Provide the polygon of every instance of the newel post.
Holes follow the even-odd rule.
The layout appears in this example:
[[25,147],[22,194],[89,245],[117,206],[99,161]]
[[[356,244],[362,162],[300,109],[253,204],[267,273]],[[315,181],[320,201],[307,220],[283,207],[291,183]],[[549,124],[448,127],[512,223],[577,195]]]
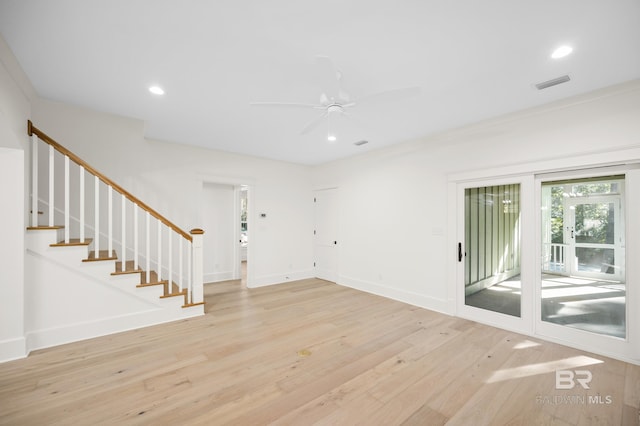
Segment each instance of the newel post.
[[196,228],[191,230],[190,233],[192,237],[192,279],[191,304],[198,304],[204,302],[203,295],[203,238],[204,230]]

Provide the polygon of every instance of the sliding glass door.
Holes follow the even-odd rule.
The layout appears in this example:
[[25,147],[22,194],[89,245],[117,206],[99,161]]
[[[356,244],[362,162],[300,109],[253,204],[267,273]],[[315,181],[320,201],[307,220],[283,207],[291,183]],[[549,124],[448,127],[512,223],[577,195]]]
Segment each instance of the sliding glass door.
[[640,166],[619,166],[606,168],[461,182],[455,183],[457,216],[455,303],[456,315],[494,326],[540,337],[593,352],[631,360],[640,360],[640,286],[628,285],[640,276],[640,263],[629,259],[639,259],[640,221],[636,220],[640,211]]
[[[527,253],[532,254],[531,247],[534,235],[530,227],[526,230],[525,223],[532,220],[531,211],[533,204],[533,179],[517,178],[515,179],[498,179],[458,185],[458,198],[461,208],[458,214],[458,233],[461,237],[458,243],[458,252],[457,311],[461,316],[518,331],[526,332],[531,329],[532,300],[533,296],[531,278],[527,285],[523,279],[526,269],[522,263]],[[529,193],[528,200],[522,195]]]
[[464,260],[465,278],[464,287],[465,305],[492,311],[517,317],[521,316],[521,292],[520,269],[521,225],[520,184],[509,184],[479,187],[465,188],[465,253]]
[[542,321],[548,322],[600,334],[624,338],[626,334],[626,290],[624,201],[624,175],[611,177],[588,178],[550,182],[542,182],[541,217],[542,240],[541,286],[540,299]]

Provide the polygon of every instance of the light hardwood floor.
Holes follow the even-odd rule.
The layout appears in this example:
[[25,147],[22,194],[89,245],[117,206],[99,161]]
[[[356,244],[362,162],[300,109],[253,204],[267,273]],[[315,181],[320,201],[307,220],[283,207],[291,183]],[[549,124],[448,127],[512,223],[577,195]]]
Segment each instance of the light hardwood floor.
[[[240,424],[433,425],[638,424],[640,393],[640,367],[426,310],[315,279],[250,290],[237,281],[206,285],[206,316],[36,351],[26,359],[0,364],[0,424],[22,425],[169,424]],[[579,385],[569,390],[555,389],[557,369],[590,371],[593,378],[587,391]]]

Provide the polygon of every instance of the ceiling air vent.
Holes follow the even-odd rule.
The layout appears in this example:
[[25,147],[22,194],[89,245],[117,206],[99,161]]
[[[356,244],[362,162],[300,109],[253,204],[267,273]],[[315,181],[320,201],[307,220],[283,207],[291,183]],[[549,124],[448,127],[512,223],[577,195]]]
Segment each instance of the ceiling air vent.
[[354,143],[354,145],[359,146],[369,143],[368,142],[367,140],[361,140],[359,141]]
[[538,90],[541,90],[557,85],[570,81],[570,77],[567,75],[565,75],[560,77],[543,82],[539,83],[535,85]]

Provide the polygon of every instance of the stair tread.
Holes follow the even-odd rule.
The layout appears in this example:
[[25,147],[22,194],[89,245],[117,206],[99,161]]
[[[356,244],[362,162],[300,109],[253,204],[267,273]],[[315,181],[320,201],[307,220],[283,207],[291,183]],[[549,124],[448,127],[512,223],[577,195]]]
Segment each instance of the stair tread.
[[86,246],[90,244],[93,240],[90,238],[86,238],[84,242],[80,241],[80,239],[76,238],[72,239],[70,239],[68,243],[65,243],[64,240],[60,241],[57,243],[50,244],[51,247],[55,247],[74,246]]
[[191,303],[185,303],[183,306],[182,304],[182,308],[187,308],[196,306],[205,305],[205,304],[204,300],[203,302]]
[[62,229],[65,227],[63,226],[30,226],[26,228],[28,229],[26,230],[53,230]]
[[185,296],[186,294],[186,289],[184,289],[181,291],[175,292],[163,295],[164,296],[160,296],[160,298],[168,298],[172,297]]
[[81,260],[84,262],[101,261],[112,260],[116,260],[117,256],[115,250],[112,251],[110,255],[108,250],[100,250],[97,258],[95,255],[95,251],[91,251],[88,258]]
[[147,282],[147,274],[145,270],[141,275],[141,282],[140,284],[152,285],[153,284],[166,284],[169,282],[166,280],[159,279],[157,274],[155,271],[151,270],[150,272],[149,270],[149,279]]
[[153,281],[146,283],[141,283],[136,286],[138,287],[145,287],[161,285],[165,285],[168,283],[165,281]]
[[144,271],[139,267],[135,268],[134,267],[134,260],[130,260],[125,262],[124,269],[124,271],[122,267],[122,261],[117,261],[115,267],[115,271],[110,274],[112,275],[129,274],[136,273],[140,273]]

